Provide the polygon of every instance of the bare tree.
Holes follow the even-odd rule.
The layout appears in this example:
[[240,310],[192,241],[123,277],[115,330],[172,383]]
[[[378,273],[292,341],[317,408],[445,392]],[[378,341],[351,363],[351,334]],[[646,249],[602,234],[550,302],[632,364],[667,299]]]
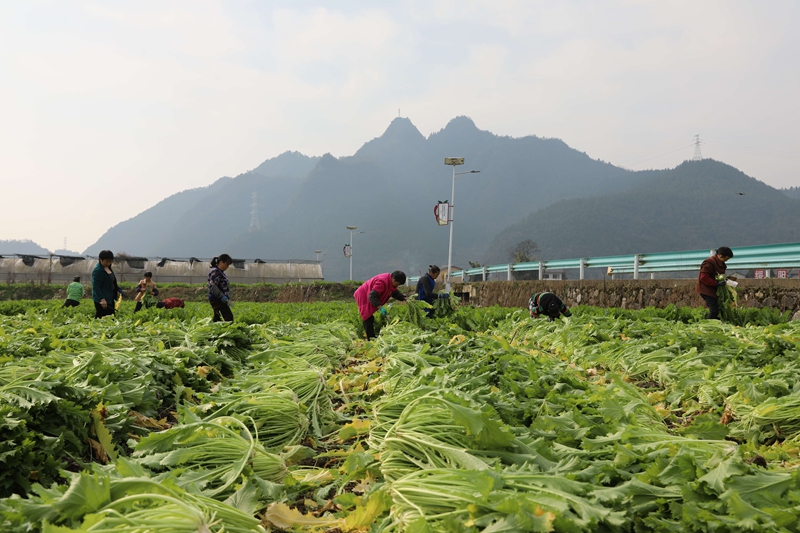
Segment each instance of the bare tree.
[[517,263],[530,262],[536,260],[539,249],[537,243],[529,239],[518,242],[515,247],[509,249],[507,253],[509,261],[512,263]]
[[[539,251],[538,245],[530,239],[526,239],[517,243],[515,247],[509,249],[507,253],[510,263],[524,263],[531,262],[537,259],[537,254]],[[513,272],[513,278],[516,280],[538,280],[538,270],[534,271]]]

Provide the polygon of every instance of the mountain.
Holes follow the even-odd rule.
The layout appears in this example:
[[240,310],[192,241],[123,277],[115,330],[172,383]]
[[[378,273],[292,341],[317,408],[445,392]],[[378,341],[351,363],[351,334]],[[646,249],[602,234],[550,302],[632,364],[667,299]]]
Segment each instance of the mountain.
[[[212,256],[225,252],[238,257],[281,260],[313,258],[315,249],[323,250],[325,279],[347,279],[350,265],[339,250],[351,238],[345,225],[359,226],[354,238],[354,277],[361,279],[398,268],[417,275],[431,263],[446,263],[449,228],[436,226],[432,211],[437,201],[451,198],[452,168],[444,165],[444,156],[465,157],[467,163],[456,171],[481,170],[458,178],[456,219],[454,231],[454,264],[481,257],[492,237],[527,213],[559,200],[623,190],[638,182],[639,174],[596,161],[556,139],[503,137],[480,129],[467,117],[456,117],[441,130],[425,138],[407,118],[395,118],[382,135],[366,143],[351,156],[336,158],[329,154],[316,158],[288,151],[235,178],[224,178],[207,187],[181,192],[166,199],[133,218],[113,227],[86,251],[93,254],[104,248],[135,255],[182,256]],[[250,231],[252,192],[257,192],[259,230]]]
[[327,250],[324,266],[326,280],[348,278],[349,262],[339,251],[350,240],[346,225],[357,225],[359,233],[354,236],[354,278],[363,279],[381,272],[404,268],[410,274],[422,273],[430,263],[444,264],[447,259],[449,228],[435,225],[433,208],[437,201],[450,199],[453,167],[444,166],[444,156],[465,157],[467,162],[456,171],[480,170],[480,174],[469,174],[458,178],[454,235],[454,265],[482,256],[490,239],[505,227],[532,210],[562,199],[622,190],[637,182],[637,174],[592,159],[556,139],[502,137],[479,129],[468,117],[459,117],[449,122],[444,129],[425,138],[407,118],[395,118],[381,136],[366,143],[352,156],[336,158],[328,154],[321,158],[283,210],[268,222],[266,231],[259,233],[241,233],[229,243],[230,254],[274,259],[313,257],[313,249]]
[[46,255],[51,254],[49,250],[30,240],[0,240],[0,255],[24,254],[37,255]]
[[83,253],[96,254],[102,249],[142,256],[207,257],[220,254],[225,245],[235,236],[249,229],[253,191],[257,193],[258,211],[260,220],[272,217],[275,211],[283,208],[287,198],[292,195],[319,158],[308,157],[296,152],[287,152],[264,162],[255,169],[234,178],[224,177],[208,186],[179,192],[163,200],[136,216],[112,227]]
[[642,172],[642,180],[627,190],[595,197],[564,200],[535,211],[521,221],[506,228],[493,239],[483,259],[485,264],[507,263],[507,251],[520,241],[530,239],[539,244],[539,258],[554,259],[713,248],[800,241],[800,202],[724,163],[707,159],[700,161],[687,161],[672,170]]
[[[163,239],[164,233],[177,218],[189,213],[196,204],[204,198],[212,195],[224,187],[232,178],[225,177],[218,180],[210,186],[186,190],[172,195],[132,218],[122,222],[112,227],[103,234],[100,239],[85,250],[83,254],[97,255],[101,250],[109,249],[117,253],[124,252],[130,255],[141,255],[154,254],[158,249],[155,243]],[[142,202],[152,201],[152,198],[142,197]]]
[[800,187],[790,187],[788,188],[783,188],[779,190],[788,196],[793,198],[800,199]]

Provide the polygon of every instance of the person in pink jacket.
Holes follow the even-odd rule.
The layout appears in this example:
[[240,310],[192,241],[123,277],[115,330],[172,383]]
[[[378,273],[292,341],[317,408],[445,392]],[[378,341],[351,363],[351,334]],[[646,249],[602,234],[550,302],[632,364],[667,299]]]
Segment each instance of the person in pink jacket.
[[383,305],[392,297],[401,301],[405,301],[405,297],[397,288],[406,282],[406,274],[401,271],[395,271],[390,274],[388,273],[378,275],[366,281],[356,290],[354,294],[364,326],[368,340],[375,338],[374,327],[374,313],[379,310],[384,317],[387,313]]

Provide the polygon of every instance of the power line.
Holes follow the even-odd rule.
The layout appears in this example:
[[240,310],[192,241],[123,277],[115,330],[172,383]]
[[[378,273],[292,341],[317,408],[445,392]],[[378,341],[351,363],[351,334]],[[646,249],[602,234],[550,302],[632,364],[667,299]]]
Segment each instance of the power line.
[[625,163],[636,160],[643,160],[641,162],[656,158],[665,155],[679,151],[684,150],[694,145],[694,143],[682,143],[679,147],[665,152],[650,156],[640,156],[622,161],[621,163]]
[[716,141],[704,141],[704,144],[707,144],[715,148],[735,152],[740,152],[769,157],[782,157],[792,159],[800,159],[800,153],[794,153],[774,150],[740,146]]

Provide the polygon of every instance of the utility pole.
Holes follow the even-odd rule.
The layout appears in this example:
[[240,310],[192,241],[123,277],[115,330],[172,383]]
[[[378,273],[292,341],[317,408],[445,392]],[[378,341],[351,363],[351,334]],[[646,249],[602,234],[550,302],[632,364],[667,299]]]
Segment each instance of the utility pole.
[[699,161],[703,159],[700,146],[701,146],[701,142],[698,133],[696,136],[695,134],[695,149],[693,159],[693,161]]

